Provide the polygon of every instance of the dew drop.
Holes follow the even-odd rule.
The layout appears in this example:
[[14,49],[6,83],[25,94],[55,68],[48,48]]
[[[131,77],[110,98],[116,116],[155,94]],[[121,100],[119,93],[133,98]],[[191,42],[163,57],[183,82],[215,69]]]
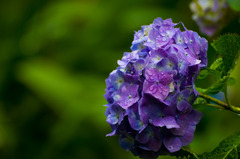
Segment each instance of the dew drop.
[[147,71],[147,74],[151,76],[152,75],[153,75],[151,71]]
[[154,87],[154,85],[153,85],[151,86],[150,86],[149,90],[152,91],[153,91]]
[[240,114],[236,114],[239,116],[240,116]]
[[173,146],[169,146],[168,148],[169,150],[173,150]]

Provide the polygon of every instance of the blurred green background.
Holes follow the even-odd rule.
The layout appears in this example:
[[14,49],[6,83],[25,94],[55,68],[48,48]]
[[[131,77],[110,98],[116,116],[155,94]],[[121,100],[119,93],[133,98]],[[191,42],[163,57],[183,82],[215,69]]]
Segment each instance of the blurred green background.
[[[117,67],[116,61],[122,57],[123,52],[129,51],[134,32],[140,29],[140,26],[150,24],[157,17],[172,18],[174,22],[182,21],[188,29],[200,32],[192,18],[189,8],[190,1],[174,0],[81,0],[54,0],[50,1],[44,0],[12,0],[0,2],[0,105],[0,159],[7,159],[123,159],[131,159],[138,158],[121,148],[118,142],[118,137],[104,137],[107,133],[111,132],[110,126],[105,122],[106,118],[104,114],[106,101],[103,96],[105,88],[105,80],[110,72]],[[217,110],[213,108],[198,108],[204,115],[196,131],[194,140],[191,145],[192,149],[198,153],[211,150],[218,145],[220,141],[240,128],[240,116],[230,112]],[[233,75],[236,79],[236,85],[230,88],[231,100],[235,105],[239,105],[240,71],[239,64]],[[239,32],[239,23],[237,18],[231,22],[222,32]],[[208,53],[210,64],[215,56],[211,46]],[[209,82],[199,80],[200,84]],[[160,158],[171,158],[166,156]]]

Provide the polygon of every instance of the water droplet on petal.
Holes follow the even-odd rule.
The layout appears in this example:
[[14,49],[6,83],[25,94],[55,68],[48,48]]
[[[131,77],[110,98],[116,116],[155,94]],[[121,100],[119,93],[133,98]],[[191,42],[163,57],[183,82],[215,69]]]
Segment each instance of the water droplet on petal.
[[149,89],[151,91],[153,91],[154,87],[154,85],[151,85]]
[[169,150],[173,150],[173,146],[169,146],[168,148]]
[[151,85],[149,89],[153,94],[156,93],[157,89],[155,85]]
[[148,69],[147,74],[151,76],[152,75],[153,75],[151,71],[149,70]]

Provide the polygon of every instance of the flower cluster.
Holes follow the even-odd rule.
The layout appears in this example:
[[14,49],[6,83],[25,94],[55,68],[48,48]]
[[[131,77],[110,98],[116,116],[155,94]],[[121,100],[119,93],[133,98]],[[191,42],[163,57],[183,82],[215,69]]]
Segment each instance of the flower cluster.
[[220,30],[223,26],[225,22],[224,22],[226,15],[228,6],[226,0],[195,0],[190,3],[190,9],[192,10],[193,14],[192,19],[193,17],[193,20],[197,22],[197,23],[200,28],[201,32],[209,36],[213,36],[214,35],[216,31]]
[[181,147],[189,144],[193,139],[195,129],[201,118],[202,114],[191,107],[198,94],[194,86],[195,80],[198,75],[201,68],[207,66],[207,59],[206,54],[208,46],[206,39],[202,38],[195,32],[188,30],[183,26],[186,31],[181,31],[180,28],[176,28],[177,25],[184,25],[173,23],[171,19],[162,20],[161,18],[156,18],[153,23],[147,26],[142,26],[142,29],[135,33],[131,48],[132,52],[125,52],[121,60],[118,60],[119,67],[110,74],[106,81],[107,87],[105,97],[108,102],[106,111],[107,121],[110,125],[113,131],[106,136],[120,135],[120,143],[123,148],[131,151],[136,155],[144,155],[143,152],[157,153],[162,152],[175,152],[181,149]]

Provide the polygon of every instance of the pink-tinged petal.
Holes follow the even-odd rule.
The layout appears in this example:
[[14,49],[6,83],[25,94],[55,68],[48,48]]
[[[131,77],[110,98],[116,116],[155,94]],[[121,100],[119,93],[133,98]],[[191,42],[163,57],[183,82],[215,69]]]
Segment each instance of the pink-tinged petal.
[[164,143],[165,147],[170,151],[168,152],[172,152],[170,153],[178,151],[181,149],[182,145],[181,140],[177,137],[167,137],[165,138],[164,139]]

